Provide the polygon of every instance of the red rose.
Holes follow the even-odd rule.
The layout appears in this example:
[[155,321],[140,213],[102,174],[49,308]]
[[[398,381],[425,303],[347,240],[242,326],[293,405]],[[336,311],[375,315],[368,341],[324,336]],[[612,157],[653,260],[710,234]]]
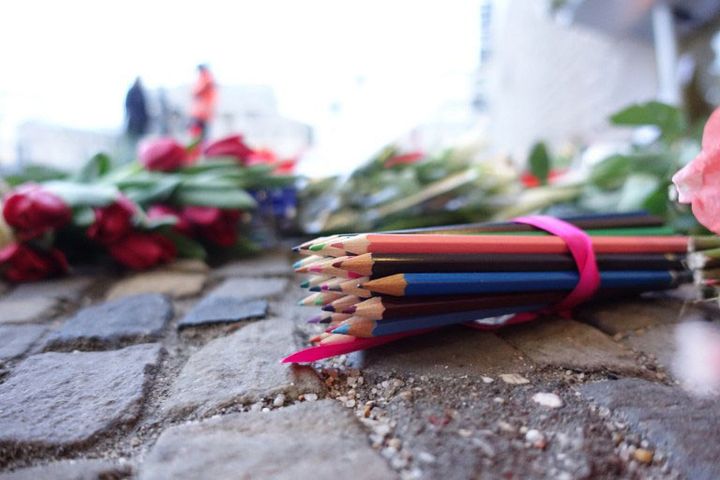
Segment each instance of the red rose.
[[219,246],[226,247],[232,246],[236,243],[238,234],[237,228],[241,213],[237,210],[224,210],[214,207],[189,206],[184,208],[182,213],[182,217],[192,224],[198,234],[210,242]]
[[188,220],[182,216],[179,211],[171,207],[164,205],[158,204],[150,207],[147,212],[148,219],[157,219],[165,217],[171,217],[176,219],[176,222],[172,229],[187,236],[192,236],[192,226]]
[[23,238],[35,237],[52,229],[61,227],[70,222],[72,215],[71,210],[60,197],[43,189],[37,184],[27,184],[19,187],[6,198],[3,207],[3,215],[8,224],[18,230]]
[[95,222],[88,228],[87,233],[88,237],[101,243],[106,244],[114,242],[122,238],[132,230],[132,218],[136,211],[136,207],[130,200],[125,197],[120,197],[117,201],[106,207],[95,209]]
[[64,254],[59,250],[54,248],[47,252],[36,250],[25,244],[12,244],[0,250],[0,263],[4,268],[4,276],[10,281],[15,282],[34,281],[43,279],[48,277],[65,273],[68,271],[68,265]]
[[245,144],[241,135],[236,135],[232,136],[229,136],[214,142],[205,147],[203,153],[205,157],[221,157],[225,156],[235,158],[239,163],[243,165],[247,164],[248,160],[254,151]]
[[176,255],[176,248],[172,241],[161,235],[156,233],[138,232],[133,232],[116,242],[108,245],[108,250],[112,257],[122,264],[130,268],[138,270],[144,270],[162,263],[168,262],[174,259]]
[[174,171],[188,163],[188,153],[184,147],[171,138],[164,137],[146,141],[142,143],[139,149],[139,159],[141,163],[147,170],[166,171]]

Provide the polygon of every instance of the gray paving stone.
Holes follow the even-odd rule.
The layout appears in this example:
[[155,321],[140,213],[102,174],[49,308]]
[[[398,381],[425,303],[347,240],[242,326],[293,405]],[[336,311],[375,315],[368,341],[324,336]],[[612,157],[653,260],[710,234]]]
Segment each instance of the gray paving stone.
[[54,315],[60,303],[59,299],[48,297],[38,297],[31,300],[19,298],[3,298],[0,302],[0,324],[21,323],[26,323],[44,320]]
[[287,290],[288,284],[288,280],[283,278],[234,278],[226,280],[213,290],[210,295],[221,297],[232,297],[238,299],[266,299],[279,296]]
[[271,255],[258,258],[238,261],[230,263],[213,271],[212,275],[217,278],[238,277],[251,277],[255,278],[260,277],[285,276],[289,276],[293,274],[291,263],[287,256],[282,254]]
[[638,298],[625,300],[621,302],[606,302],[577,309],[575,316],[577,320],[583,321],[592,325],[610,335],[661,325],[673,324],[681,321],[684,316],[690,314],[705,315],[692,305],[676,299],[666,298]]
[[282,364],[280,362],[284,355],[291,353],[298,347],[294,340],[293,323],[284,320],[273,319],[251,324],[228,336],[213,340],[191,356],[176,379],[164,406],[168,413],[175,416],[194,411],[201,415],[206,415],[233,404],[248,404],[283,393],[289,398],[295,398],[302,393],[324,393],[325,387],[312,367]]
[[159,338],[166,324],[173,317],[173,308],[171,303],[164,295],[154,294],[144,294],[119,299],[82,309],[65,323],[61,329],[51,335],[45,348],[52,349],[101,348],[139,342],[146,342]]
[[384,346],[364,351],[358,366],[369,371],[382,373],[397,372],[442,378],[448,375],[471,375],[478,376],[490,374],[526,371],[532,368],[531,362],[523,359],[519,351],[493,333],[472,330],[465,327],[456,327],[403,340]]
[[397,478],[384,461],[369,445],[365,434],[351,412],[331,400],[298,404],[267,413],[257,412],[227,415],[217,418],[170,428],[164,431],[140,468],[139,478],[143,480],[216,478],[299,479],[334,480],[340,478],[365,479],[389,479]]
[[101,459],[80,459],[54,462],[43,465],[26,468],[6,473],[0,473],[0,480],[111,480],[129,478],[132,473],[131,465],[127,463],[122,463]]
[[21,362],[0,386],[0,465],[21,451],[36,449],[61,448],[86,445],[96,440],[100,435],[137,420],[148,383],[160,359],[161,347],[156,344],[145,344],[107,352],[44,353],[32,356]]
[[263,318],[267,315],[268,307],[268,302],[262,299],[252,300],[239,299],[232,297],[223,297],[215,295],[210,295],[197,304],[178,324],[179,329],[190,327],[223,323],[232,323],[246,320]]
[[528,324],[508,328],[500,331],[500,336],[539,365],[573,369],[584,371],[608,371],[639,375],[644,374],[633,353],[614,341],[602,332],[588,325],[571,320],[547,318],[538,320]]
[[13,289],[5,298],[12,300],[24,300],[29,299],[34,300],[40,297],[69,301],[78,301],[88,289],[97,279],[89,276],[70,276],[63,278],[22,284]]
[[656,360],[663,367],[668,370],[671,369],[676,350],[675,332],[677,325],[671,324],[669,325],[663,325],[628,333],[627,337],[623,339],[623,343],[634,350],[643,353]]
[[717,413],[720,403],[719,399],[700,399],[688,396],[679,388],[660,385],[637,379],[624,379],[616,381],[607,381],[584,385],[581,389],[582,394],[599,405],[606,407],[629,423],[632,430],[640,433],[654,445],[662,449],[669,457],[671,464],[688,478],[697,479],[720,479],[720,464],[717,460],[720,456],[720,417]]
[[174,266],[153,271],[134,274],[119,281],[108,291],[106,298],[110,300],[145,293],[154,293],[167,295],[176,298],[182,298],[196,295],[201,292],[207,279],[207,273],[193,268],[185,269],[180,266]]
[[47,331],[46,327],[38,325],[0,325],[0,360],[5,360],[15,358],[25,353],[32,345],[36,343],[43,334]]

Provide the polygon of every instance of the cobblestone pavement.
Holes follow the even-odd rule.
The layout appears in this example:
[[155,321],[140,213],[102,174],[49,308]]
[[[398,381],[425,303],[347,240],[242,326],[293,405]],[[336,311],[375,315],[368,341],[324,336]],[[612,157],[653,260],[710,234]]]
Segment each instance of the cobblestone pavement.
[[159,271],[114,278],[110,275],[87,275],[6,289],[0,298],[0,479],[60,479],[129,478],[152,479],[245,478],[384,479],[547,478],[560,479],[605,478],[720,479],[720,419],[717,400],[691,398],[684,392],[670,374],[674,326],[688,314],[712,319],[713,311],[689,306],[679,294],[586,307],[577,312],[574,320],[551,319],[490,334],[456,328],[309,366],[283,366],[278,360],[303,345],[313,328],[303,322],[312,312],[295,304],[302,294],[283,253],[209,269],[203,263],[183,261]]

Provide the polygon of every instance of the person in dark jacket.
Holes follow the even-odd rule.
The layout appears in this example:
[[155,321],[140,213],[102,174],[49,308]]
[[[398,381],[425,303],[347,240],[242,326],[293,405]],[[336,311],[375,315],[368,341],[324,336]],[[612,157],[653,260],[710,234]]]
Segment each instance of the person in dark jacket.
[[128,91],[125,100],[126,124],[126,132],[129,137],[136,139],[146,133],[148,125],[148,116],[145,95],[140,77],[137,77],[135,81]]

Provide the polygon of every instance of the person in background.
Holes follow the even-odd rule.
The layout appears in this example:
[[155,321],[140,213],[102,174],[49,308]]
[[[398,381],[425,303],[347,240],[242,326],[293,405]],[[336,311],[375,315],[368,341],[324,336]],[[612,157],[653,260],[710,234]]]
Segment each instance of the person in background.
[[201,141],[205,140],[209,124],[213,118],[217,96],[217,88],[214,79],[206,65],[202,64],[197,67],[199,75],[196,83],[192,91],[193,97],[191,112],[191,119],[190,132],[192,137]]
[[145,94],[140,77],[137,77],[133,84],[127,92],[125,100],[126,126],[126,133],[133,143],[136,142],[143,135],[147,132],[148,122],[149,119],[147,110]]

